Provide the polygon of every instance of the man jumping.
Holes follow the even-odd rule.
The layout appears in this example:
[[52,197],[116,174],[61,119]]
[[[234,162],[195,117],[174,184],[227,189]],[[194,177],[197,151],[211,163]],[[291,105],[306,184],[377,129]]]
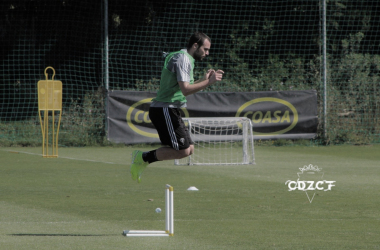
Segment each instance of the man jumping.
[[149,116],[158,133],[160,140],[164,146],[152,151],[144,152],[137,150],[133,151],[132,155],[131,174],[133,180],[141,181],[141,175],[145,168],[151,163],[158,161],[180,159],[191,155],[194,151],[194,144],[180,114],[180,109],[186,107],[186,96],[193,94],[222,79],[224,72],[220,70],[209,69],[202,78],[194,82],[193,74],[194,62],[203,60],[209,53],[211,45],[211,40],[206,34],[199,32],[195,32],[190,38],[186,49],[171,53],[167,55],[161,75],[160,87],[157,93],[157,97],[153,99],[149,111]]

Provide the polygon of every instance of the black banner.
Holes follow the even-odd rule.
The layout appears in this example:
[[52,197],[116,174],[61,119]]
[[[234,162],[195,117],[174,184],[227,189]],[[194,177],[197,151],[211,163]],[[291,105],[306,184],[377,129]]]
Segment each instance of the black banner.
[[[252,120],[252,123],[255,139],[278,139],[282,138],[287,139],[307,139],[314,138],[316,134],[318,121],[317,114],[317,93],[313,90],[305,91],[275,91],[259,92],[237,93],[205,93],[201,92],[187,97],[187,108],[182,109],[182,117],[247,117]],[[108,115],[108,140],[115,142],[120,142],[129,144],[159,142],[158,136],[149,118],[148,110],[152,99],[156,96],[156,92],[114,91],[108,93],[107,111]]]

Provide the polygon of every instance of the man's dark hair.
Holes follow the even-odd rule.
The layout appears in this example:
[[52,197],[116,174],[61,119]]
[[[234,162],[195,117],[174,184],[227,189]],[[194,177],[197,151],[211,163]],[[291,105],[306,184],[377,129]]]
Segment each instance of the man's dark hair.
[[194,45],[192,44],[196,43],[201,47],[206,39],[211,43],[211,39],[205,34],[201,32],[195,32],[190,38],[187,45],[187,49],[189,49]]

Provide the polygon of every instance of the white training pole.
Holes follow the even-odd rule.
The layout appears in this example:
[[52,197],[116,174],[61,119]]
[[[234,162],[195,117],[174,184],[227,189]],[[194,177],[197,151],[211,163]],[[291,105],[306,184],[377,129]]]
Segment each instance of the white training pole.
[[166,234],[154,234],[149,233],[145,234],[128,234],[125,236],[130,237],[162,237],[169,236],[169,235],[165,233]]
[[160,236],[173,236],[174,234],[174,207],[173,200],[174,202],[173,195],[173,187],[168,184],[166,185],[165,194],[165,231],[157,230],[124,230],[122,234],[128,237],[139,237]]
[[170,193],[168,185],[169,187],[168,183],[166,186],[165,195],[165,229],[168,234],[170,231],[170,222],[169,224],[170,210],[169,199]]
[[169,236],[169,234],[164,231],[145,230],[124,230],[122,234],[128,237],[140,237],[157,236]]
[[158,230],[157,231],[153,230],[124,230],[124,234],[145,234],[149,233],[154,234],[162,234],[166,233],[166,231],[162,231]]
[[169,198],[170,214],[169,220],[170,226],[169,231],[169,235],[172,236],[174,235],[174,192],[173,187],[170,187]]

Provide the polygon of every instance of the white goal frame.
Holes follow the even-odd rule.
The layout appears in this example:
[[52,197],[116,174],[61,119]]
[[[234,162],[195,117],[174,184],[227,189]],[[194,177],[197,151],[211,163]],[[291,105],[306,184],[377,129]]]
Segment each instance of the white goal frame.
[[194,142],[194,154],[186,158],[173,160],[175,165],[240,165],[255,164],[254,147],[254,140],[251,120],[245,117],[200,117],[196,118],[182,118],[189,131],[191,137]]

